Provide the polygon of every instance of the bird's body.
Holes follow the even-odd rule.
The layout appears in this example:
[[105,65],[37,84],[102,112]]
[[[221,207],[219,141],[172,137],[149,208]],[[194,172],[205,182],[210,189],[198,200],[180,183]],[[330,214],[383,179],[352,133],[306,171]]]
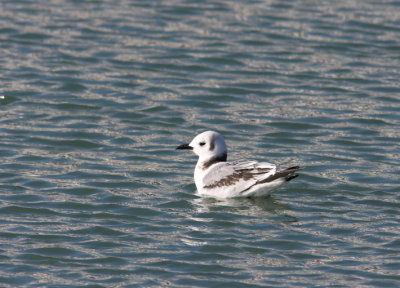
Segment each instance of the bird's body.
[[199,157],[194,174],[195,184],[200,195],[208,196],[218,198],[246,197],[259,196],[266,196],[270,194],[272,190],[298,176],[295,172],[301,168],[297,166],[278,171],[275,165],[265,162],[260,162],[249,160],[242,160],[231,162],[227,162],[227,151],[224,139],[219,133],[212,131],[206,131],[196,136],[190,144],[184,144],[177,147],[177,149],[186,149],[193,150]]

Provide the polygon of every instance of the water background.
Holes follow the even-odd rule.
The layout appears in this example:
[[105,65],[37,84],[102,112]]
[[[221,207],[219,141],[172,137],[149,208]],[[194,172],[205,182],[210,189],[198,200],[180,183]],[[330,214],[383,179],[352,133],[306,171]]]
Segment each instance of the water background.
[[[0,287],[400,287],[400,180],[400,4],[392,0],[294,1],[234,1],[34,0],[2,0],[0,7]],[[173,150],[177,145],[188,142],[198,133],[210,129],[222,132],[227,143],[231,159],[248,158],[273,162],[282,167],[302,165],[301,176],[268,198],[219,201],[197,197],[192,174],[196,160],[193,154]]]

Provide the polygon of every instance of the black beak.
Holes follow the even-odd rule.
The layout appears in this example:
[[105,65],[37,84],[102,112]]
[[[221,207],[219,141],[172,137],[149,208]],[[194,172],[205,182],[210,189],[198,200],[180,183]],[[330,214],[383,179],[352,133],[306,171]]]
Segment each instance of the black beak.
[[179,145],[177,148],[176,146],[176,150],[193,150],[193,147],[189,146],[189,144],[181,144],[183,145]]

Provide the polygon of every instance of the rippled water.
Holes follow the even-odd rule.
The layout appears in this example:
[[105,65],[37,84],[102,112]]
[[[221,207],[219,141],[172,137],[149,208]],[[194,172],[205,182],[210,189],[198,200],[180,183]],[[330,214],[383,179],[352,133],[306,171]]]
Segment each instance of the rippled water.
[[[0,286],[63,287],[76,286],[119,287],[400,287],[399,147],[400,137],[400,4],[395,1],[172,1],[143,1],[5,0],[0,2],[0,157]],[[252,158],[276,163],[284,167],[299,164],[304,167],[299,177],[269,198],[218,201],[196,197],[192,173],[196,157],[173,150],[177,145],[189,141],[197,133],[209,129],[217,130],[225,136],[231,159]]]

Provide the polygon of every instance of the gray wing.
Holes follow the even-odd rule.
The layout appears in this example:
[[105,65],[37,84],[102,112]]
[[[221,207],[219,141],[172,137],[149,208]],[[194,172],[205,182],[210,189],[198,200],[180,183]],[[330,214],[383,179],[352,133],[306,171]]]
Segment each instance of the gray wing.
[[203,189],[222,189],[225,191],[230,190],[230,193],[239,193],[245,191],[254,185],[262,181],[275,174],[276,170],[276,166],[270,163],[245,160],[241,160],[233,162],[222,162],[212,165],[203,179]]

